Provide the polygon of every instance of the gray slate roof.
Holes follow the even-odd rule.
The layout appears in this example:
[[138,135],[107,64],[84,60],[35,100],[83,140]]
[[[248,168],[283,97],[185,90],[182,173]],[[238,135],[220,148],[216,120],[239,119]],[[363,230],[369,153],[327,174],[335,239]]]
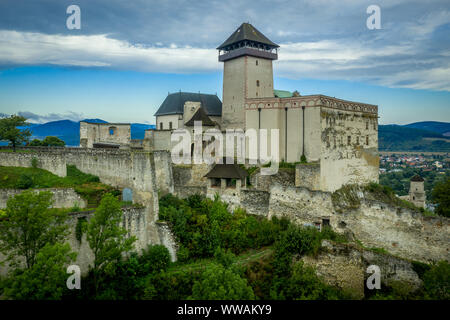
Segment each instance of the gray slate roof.
[[255,42],[267,45],[274,48],[278,48],[279,46],[270,40],[259,31],[255,27],[248,23],[243,23],[228,39],[217,48],[219,50],[229,46],[246,40]]
[[199,93],[181,92],[177,92],[168,95],[159,108],[155,115],[156,116],[175,114],[183,114],[184,110],[184,105],[186,101],[200,102],[205,111],[208,116],[221,116],[222,112],[222,103],[216,95]]

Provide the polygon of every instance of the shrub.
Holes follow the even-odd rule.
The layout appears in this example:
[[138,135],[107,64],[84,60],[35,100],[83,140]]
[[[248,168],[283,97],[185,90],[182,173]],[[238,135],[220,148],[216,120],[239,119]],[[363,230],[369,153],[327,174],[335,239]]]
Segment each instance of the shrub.
[[31,164],[32,168],[36,169],[38,166],[38,159],[34,157],[33,157],[31,161]]
[[252,288],[247,283],[246,279],[242,278],[231,270],[226,268],[221,265],[213,264],[207,270],[202,273],[200,280],[195,282],[192,289],[192,294],[191,298],[197,300],[247,300],[255,298]]
[[432,266],[429,270],[424,273],[423,278],[423,285],[425,293],[424,296],[426,299],[441,300],[450,300],[450,264],[446,261],[441,261],[436,264]]
[[170,254],[168,250],[165,246],[161,245],[149,245],[147,249],[142,251],[142,255],[138,258],[139,262],[147,272],[147,273],[165,271],[171,263],[170,258]]
[[33,182],[33,178],[28,174],[21,174],[16,184],[16,188],[21,189],[28,189],[32,187],[34,183]]

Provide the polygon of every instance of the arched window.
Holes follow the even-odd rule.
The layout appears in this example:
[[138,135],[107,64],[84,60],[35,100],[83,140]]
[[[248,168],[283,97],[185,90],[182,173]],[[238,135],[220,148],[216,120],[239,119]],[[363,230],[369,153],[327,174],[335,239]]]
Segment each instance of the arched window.
[[256,80],[256,86],[259,87],[260,85],[260,84],[259,80]]

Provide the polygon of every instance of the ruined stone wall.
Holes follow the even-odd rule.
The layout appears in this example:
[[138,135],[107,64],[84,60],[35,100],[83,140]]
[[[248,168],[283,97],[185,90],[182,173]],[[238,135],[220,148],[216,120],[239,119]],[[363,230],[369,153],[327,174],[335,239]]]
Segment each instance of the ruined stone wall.
[[[87,202],[80,195],[75,192],[73,188],[50,188],[46,189],[32,189],[33,192],[50,191],[53,195],[53,201],[52,208],[69,208],[77,206],[79,208],[86,208]],[[0,189],[0,209],[6,208],[7,202],[9,198],[28,190],[14,189]]]
[[269,204],[269,219],[273,216],[286,217],[298,225],[311,224],[323,224],[323,219],[327,219],[334,230],[340,233],[346,234],[360,241],[367,247],[383,248],[393,254],[401,257],[425,262],[441,260],[450,261],[450,256],[448,244],[450,243],[450,219],[443,217],[424,217],[419,213],[403,208],[399,208],[380,202],[368,200],[362,191],[359,195],[361,204],[353,209],[344,210],[342,214],[333,204],[331,192],[312,191],[305,188],[285,187],[276,185],[271,188]]
[[131,124],[111,123],[96,123],[80,122],[80,146],[86,148],[93,148],[93,144],[101,142],[104,143],[116,143],[122,145],[129,145],[131,138]]
[[242,189],[240,196],[240,206],[246,210],[250,214],[258,215],[267,216],[269,212],[269,200],[270,196],[269,192],[264,191],[260,190],[248,189]]
[[204,176],[211,170],[212,166],[207,164],[193,164],[191,165],[173,165],[172,169],[173,173],[173,179],[175,185],[184,186],[206,186],[208,181]]
[[261,175],[259,172],[251,176],[250,180],[252,185],[256,188],[260,190],[269,191],[272,185],[277,184],[285,186],[295,186],[295,170],[286,168],[279,168],[277,174],[271,175]]
[[171,157],[169,152],[163,151],[154,151],[153,154],[155,172],[156,180],[157,187],[160,194],[173,193],[174,191],[174,185],[172,169],[172,162]]
[[130,188],[133,193],[133,201],[144,206],[146,213],[146,243],[160,244],[158,231],[155,223],[158,219],[159,206],[158,205],[158,180],[160,188],[168,188],[172,184],[167,178],[171,176],[170,167],[166,166],[162,163],[155,165],[155,155],[157,160],[167,158],[161,153],[157,153],[137,151],[98,149],[76,148],[60,148],[56,151],[48,151],[32,148],[20,148],[22,149],[33,150],[33,152],[8,153],[4,152],[0,152],[0,165],[9,165],[22,166],[27,164],[31,165],[31,158],[36,157],[40,163],[48,163],[65,164],[59,167],[66,169],[66,163],[76,165],[77,168],[83,172],[93,174],[99,177],[101,182],[120,188]]
[[191,186],[175,185],[174,190],[174,195],[180,198],[184,199],[190,196],[197,194],[201,195],[206,196],[207,192],[207,187],[205,186]]
[[[77,252],[77,259],[73,263],[80,267],[82,274],[86,274],[93,263],[94,256],[86,237],[86,233],[83,233],[81,239],[77,239],[76,229],[78,223],[84,221],[88,222],[92,218],[94,211],[87,211],[85,212],[70,213],[68,221],[69,234],[67,237],[67,241],[70,245],[73,251]],[[123,215],[121,226],[128,231],[127,237],[135,236],[137,239],[134,243],[134,251],[139,253],[149,245],[146,234],[148,222],[146,219],[146,212],[145,208],[130,207],[122,209]],[[168,227],[160,223],[157,227],[158,237],[161,241],[153,244],[162,244],[166,246],[170,252],[172,261],[176,261],[176,247],[174,238]],[[9,265],[0,266],[0,276],[5,276],[9,270]],[[4,260],[4,256],[0,254],[0,261]]]
[[386,254],[378,253],[368,250],[366,250],[351,244],[340,244],[327,241],[323,241],[321,251],[317,257],[305,256],[300,259],[307,265],[314,267],[316,274],[328,284],[342,289],[346,289],[355,294],[355,298],[364,298],[364,288],[366,280],[369,275],[366,271],[368,266],[375,265],[379,267],[381,272],[381,286],[389,285],[394,281],[401,281],[407,283],[414,290],[421,286],[422,282],[414,270],[410,261]]
[[379,170],[378,141],[378,117],[374,114],[321,107],[321,125],[322,129],[321,140],[321,147],[320,166],[321,172],[320,189],[324,191],[335,191],[345,184],[365,184],[371,182],[378,182]]
[[316,163],[309,163],[305,164],[297,164],[295,170],[295,187],[303,187],[307,188],[311,190],[320,190],[320,164]]
[[37,167],[48,171],[52,173],[61,177],[65,177],[67,173],[66,167],[66,163],[65,158],[61,156],[62,148],[49,149],[45,148],[42,149],[38,148],[25,150],[27,149],[18,148],[18,152],[0,152],[0,166],[25,167],[32,167],[32,161],[34,158],[37,159]]

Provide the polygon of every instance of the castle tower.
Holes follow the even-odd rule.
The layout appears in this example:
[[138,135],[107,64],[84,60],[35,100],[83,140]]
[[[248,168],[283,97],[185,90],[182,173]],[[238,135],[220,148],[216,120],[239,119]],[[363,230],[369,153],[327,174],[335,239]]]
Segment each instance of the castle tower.
[[409,199],[410,203],[411,202],[418,207],[420,207],[425,208],[426,196],[424,188],[424,180],[421,176],[417,175],[415,175],[415,176],[411,178],[410,182]]
[[219,61],[224,62],[223,83],[222,114],[222,129],[233,128],[241,128],[245,130],[245,112],[244,107],[246,98],[259,98],[274,97],[273,88],[273,74],[272,61],[277,59],[277,49],[279,46],[271,41],[249,23],[243,23],[226,41],[217,48],[219,51]]

